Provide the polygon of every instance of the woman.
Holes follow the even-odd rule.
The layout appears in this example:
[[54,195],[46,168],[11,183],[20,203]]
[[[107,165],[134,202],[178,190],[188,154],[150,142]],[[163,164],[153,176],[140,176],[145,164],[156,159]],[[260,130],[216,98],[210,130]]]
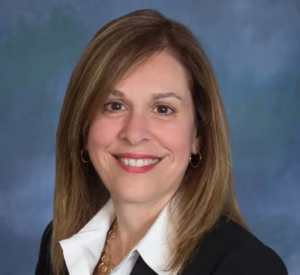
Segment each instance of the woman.
[[111,274],[125,275],[152,274],[211,274],[216,275],[231,274],[268,274],[283,275],[287,274],[284,264],[274,251],[264,245],[251,234],[240,212],[234,189],[228,124],[217,82],[209,61],[193,34],[182,24],[166,18],[159,12],[152,10],[139,10],[114,20],[102,28],[94,37],[85,50],[72,75],[62,109],[57,134],[55,203],[53,220],[45,230],[42,240],[36,274],[68,274],[72,275]]

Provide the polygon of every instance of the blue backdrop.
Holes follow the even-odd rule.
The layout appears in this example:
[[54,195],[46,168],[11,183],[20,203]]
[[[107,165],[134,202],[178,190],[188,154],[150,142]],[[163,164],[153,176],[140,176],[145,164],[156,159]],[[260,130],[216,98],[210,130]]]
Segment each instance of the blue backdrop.
[[33,274],[37,258],[41,235],[52,214],[55,167],[54,162],[55,136],[58,119],[69,77],[84,48],[98,29],[111,20],[136,9],[147,8],[158,9],[166,15],[187,25],[201,41],[213,64],[220,84],[230,122],[236,185],[241,209],[254,233],[282,257],[292,275],[300,275],[300,82],[300,0],[254,1],[248,0],[208,1],[190,0],[142,1],[50,0],[46,1],[32,0],[0,0],[0,206],[0,274]]

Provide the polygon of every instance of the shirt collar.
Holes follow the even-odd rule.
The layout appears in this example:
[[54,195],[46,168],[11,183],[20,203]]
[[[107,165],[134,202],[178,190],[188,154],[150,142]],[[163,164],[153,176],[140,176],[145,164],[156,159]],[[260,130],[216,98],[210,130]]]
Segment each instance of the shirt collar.
[[[106,235],[115,217],[114,207],[111,199],[109,199],[107,203],[102,208],[80,231],[69,238],[62,240],[59,242],[63,250],[64,257],[70,274],[79,275],[92,274],[102,252],[106,238]],[[148,266],[159,275],[166,275],[170,272],[164,272],[163,269],[167,259],[168,254],[167,239],[167,234],[168,210],[169,202],[162,210],[153,224],[146,234],[136,245],[131,251],[137,250]]]

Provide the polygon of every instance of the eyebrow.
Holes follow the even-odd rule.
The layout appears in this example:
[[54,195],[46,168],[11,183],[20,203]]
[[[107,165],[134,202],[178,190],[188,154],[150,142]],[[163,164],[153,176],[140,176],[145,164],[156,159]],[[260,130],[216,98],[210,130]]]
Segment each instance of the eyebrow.
[[[176,94],[172,92],[167,92],[169,93],[162,93],[152,94],[152,96],[151,96],[153,100],[158,100],[171,97],[178,98],[176,99],[182,100],[182,98],[177,95]],[[118,90],[113,90],[111,93],[111,95],[118,96],[124,98],[126,97],[124,93]]]

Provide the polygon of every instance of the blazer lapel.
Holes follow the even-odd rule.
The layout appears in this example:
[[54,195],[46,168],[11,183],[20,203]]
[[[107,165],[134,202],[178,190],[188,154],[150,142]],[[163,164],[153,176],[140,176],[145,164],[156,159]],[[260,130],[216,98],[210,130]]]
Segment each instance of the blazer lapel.
[[131,275],[142,275],[140,274],[147,275],[157,275],[157,273],[152,270],[145,262],[141,256],[139,256],[130,274]]

